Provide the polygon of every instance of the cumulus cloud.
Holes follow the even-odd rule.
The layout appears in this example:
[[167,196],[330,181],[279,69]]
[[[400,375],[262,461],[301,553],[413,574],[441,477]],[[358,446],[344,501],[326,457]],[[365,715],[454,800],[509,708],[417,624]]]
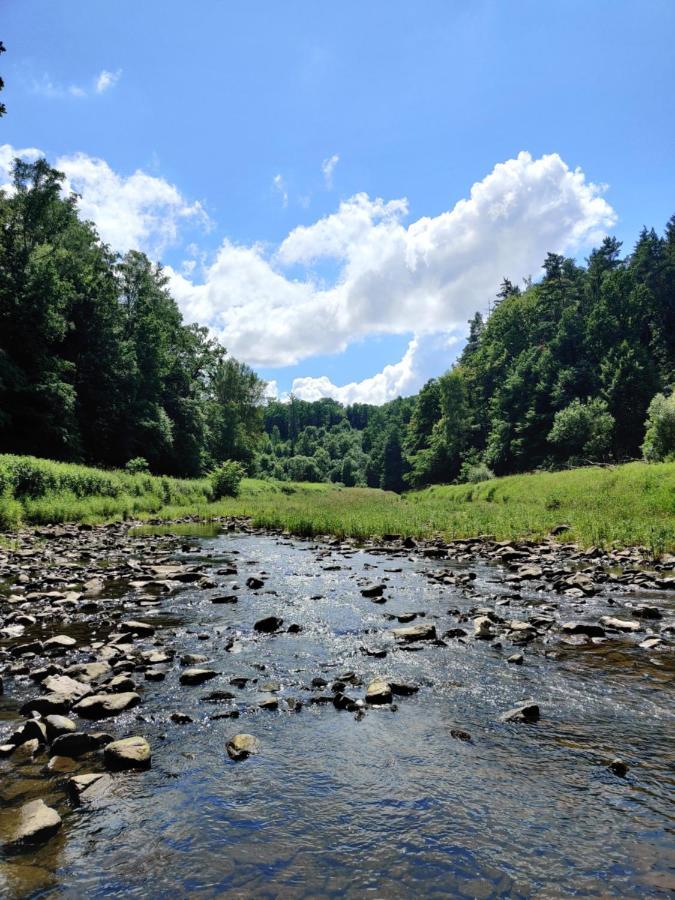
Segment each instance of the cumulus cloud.
[[324,182],[327,189],[332,189],[333,185],[333,175],[335,168],[338,163],[340,158],[338,154],[334,154],[326,160],[324,160],[321,167],[324,178]]
[[122,74],[121,68],[114,72],[111,72],[103,69],[96,78],[95,83],[95,91],[97,94],[101,94],[113,87],[117,84]]
[[326,376],[294,378],[291,392],[301,399],[310,401],[331,397],[345,404],[358,403],[382,404],[399,396],[408,396],[418,391],[426,381],[447,369],[453,353],[461,339],[459,335],[438,334],[415,337],[411,340],[402,359],[397,363],[385,366],[382,372],[361,381],[339,386],[332,383]]
[[[162,178],[151,176],[140,170],[127,177],[117,174],[105,161],[81,153],[57,158],[53,165],[66,175],[65,190],[80,194],[79,208],[84,218],[93,220],[102,239],[121,253],[133,248],[141,249],[157,259],[167,246],[177,243],[181,224],[192,222],[205,227],[210,226],[208,217],[200,202],[188,202],[176,187]],[[3,144],[0,148],[0,179],[7,181],[14,156],[34,160],[46,154],[35,148],[19,149]]]
[[[241,246],[225,240],[200,284],[172,272],[172,287],[187,316],[207,323],[233,353],[253,365],[280,366],[294,364],[310,356],[341,351],[354,340],[381,333],[426,335],[458,332],[477,308],[483,308],[504,276],[516,281],[538,270],[547,252],[571,252],[598,241],[615,220],[615,213],[602,196],[602,188],[587,181],[582,171],[572,169],[555,153],[536,159],[524,151],[515,158],[499,164],[462,199],[446,212],[405,224],[408,208],[406,199],[388,201],[359,194],[341,203],[337,211],[308,226],[295,228],[274,252],[257,245]],[[319,274],[327,263],[337,265],[338,277],[327,287]],[[290,266],[303,268],[301,277],[287,275]]]

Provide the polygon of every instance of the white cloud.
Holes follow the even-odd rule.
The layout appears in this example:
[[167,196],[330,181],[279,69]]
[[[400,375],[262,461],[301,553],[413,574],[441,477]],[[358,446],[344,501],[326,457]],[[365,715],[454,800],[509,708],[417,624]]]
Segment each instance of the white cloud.
[[[534,159],[524,151],[515,158],[499,164],[463,198],[445,212],[406,224],[407,199],[386,200],[359,194],[341,203],[334,213],[291,231],[275,249],[258,244],[239,246],[226,238],[210,263],[196,247],[186,250],[199,264],[185,263],[181,272],[167,268],[173,292],[188,320],[208,325],[234,356],[255,366],[287,366],[316,355],[342,351],[353,341],[377,334],[414,334],[404,358],[363,382],[335,386],[327,377],[296,379],[294,390],[300,395],[383,400],[416,390],[424,380],[448,367],[448,342],[465,332],[466,319],[485,306],[504,276],[515,282],[539,270],[547,252],[574,252],[598,241],[617,219],[612,208],[602,197],[602,187],[587,182],[581,170],[571,170],[556,153]],[[155,256],[178,239],[182,224],[209,224],[202,205],[187,201],[173,184],[139,170],[127,177],[115,173],[105,161],[78,154],[57,159],[54,164],[67,175],[68,188],[79,192],[82,215],[94,221],[103,239],[121,252],[135,246]],[[0,147],[0,179],[17,153],[31,159],[43,155],[35,147],[19,151],[7,145]],[[284,198],[288,194],[281,174],[272,183]]]
[[333,185],[333,174],[336,166],[340,158],[338,154],[334,154],[326,160],[324,160],[321,167],[324,178],[324,182],[327,189],[332,189]]
[[282,203],[285,208],[288,204],[288,193],[282,174],[276,174],[273,178],[273,187],[280,195],[282,199]]
[[[54,166],[66,175],[65,189],[80,194],[79,207],[83,218],[93,220],[102,239],[121,253],[133,248],[143,250],[153,257],[160,257],[165,248],[177,242],[181,225],[190,221],[208,228],[209,219],[201,204],[187,201],[174,185],[161,178],[148,175],[139,169],[127,178],[115,173],[105,161],[81,153],[55,159]],[[33,160],[45,155],[35,148],[19,149],[4,144],[0,149],[0,179],[7,180],[13,158],[17,156]]]
[[271,380],[266,383],[265,391],[264,394],[267,399],[277,400],[279,396],[278,385],[277,380]]
[[121,77],[122,72],[121,68],[114,72],[111,72],[103,69],[96,78],[95,85],[95,90],[97,94],[103,93],[116,85]]
[[[449,211],[404,225],[408,207],[405,198],[388,202],[361,193],[340,204],[338,211],[308,226],[295,228],[273,253],[259,245],[241,246],[225,240],[200,284],[173,273],[172,288],[188,318],[208,323],[233,354],[253,365],[285,366],[315,355],[341,351],[354,340],[381,333],[426,335],[464,331],[466,320],[492,296],[504,276],[518,282],[524,275],[538,271],[548,251],[571,252],[597,241],[615,221],[615,213],[601,195],[602,188],[586,181],[581,170],[571,170],[556,153],[535,159],[526,153],[498,165]],[[333,284],[325,286],[319,272],[327,260],[337,264],[338,274]],[[287,266],[305,267],[301,278],[286,275]]]
[[66,85],[56,82],[46,72],[39,78],[33,78],[30,89],[35,93],[50,99],[61,99],[71,97],[81,99],[106,92],[117,84],[122,74],[122,69],[112,72],[104,69],[97,75],[92,78],[89,86],[85,86],[76,84]]
[[460,336],[443,333],[412,338],[401,360],[397,363],[385,366],[382,372],[360,382],[354,382],[341,386],[334,385],[326,376],[297,378],[293,382],[291,392],[301,399],[312,401],[328,396],[346,404],[359,402],[381,404],[400,396],[408,396],[419,391],[425,382],[448,368],[456,346],[461,340]]

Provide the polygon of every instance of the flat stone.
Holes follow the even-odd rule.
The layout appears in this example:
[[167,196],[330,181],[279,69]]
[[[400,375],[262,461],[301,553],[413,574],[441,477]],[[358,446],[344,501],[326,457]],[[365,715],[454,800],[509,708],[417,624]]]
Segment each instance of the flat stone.
[[104,749],[104,760],[107,767],[112,770],[141,769],[148,769],[151,764],[151,751],[150,746],[144,738],[138,736],[134,736],[110,743]]
[[73,707],[73,711],[83,718],[95,719],[104,718],[117,715],[126,710],[137,706],[141,700],[140,696],[134,692],[121,693],[102,695],[95,695],[85,698]]
[[104,773],[96,773],[73,776],[69,779],[67,787],[70,799],[79,804],[101,798],[109,789],[112,785],[112,778],[108,775]]
[[242,733],[236,735],[227,742],[226,747],[227,752],[231,759],[237,761],[245,759],[250,755],[258,753],[261,748],[260,741],[255,737],[249,734]]
[[372,583],[361,588],[361,592],[362,596],[369,598],[378,597],[382,596],[385,589],[385,585],[381,583]]
[[637,632],[642,630],[640,623],[608,616],[602,616],[599,621],[606,627],[615,630],[626,632]]
[[66,675],[51,675],[44,679],[42,683],[44,688],[50,693],[65,695],[72,704],[93,693],[92,688],[88,685],[74,679]]
[[435,626],[431,624],[420,624],[416,625],[408,626],[392,629],[391,633],[396,640],[408,642],[413,641],[420,641],[437,640],[437,635]]
[[183,685],[198,685],[217,677],[218,673],[211,669],[199,668],[190,668],[181,673],[179,681]]
[[76,645],[76,640],[69,636],[65,635],[56,635],[44,642],[43,646],[43,650],[52,654],[63,654]]
[[589,637],[603,637],[606,633],[602,626],[597,624],[577,621],[570,621],[562,624],[561,629],[565,634],[580,635],[585,635]]
[[119,625],[119,628],[122,633],[131,634],[141,637],[148,637],[153,636],[156,630],[154,625],[134,620],[131,621],[123,622]]
[[9,844],[33,844],[42,842],[48,839],[58,831],[62,823],[61,818],[55,810],[45,804],[43,800],[37,799],[26,804],[19,809],[16,823]]

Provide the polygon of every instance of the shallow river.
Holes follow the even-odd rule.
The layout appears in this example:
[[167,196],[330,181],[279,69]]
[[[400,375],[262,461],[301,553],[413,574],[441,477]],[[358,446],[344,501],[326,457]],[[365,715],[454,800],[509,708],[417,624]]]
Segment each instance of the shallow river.
[[[448,568],[478,573],[472,590],[433,583],[425,575],[440,563],[243,534],[190,538],[193,550],[176,554],[181,561],[206,565],[210,574],[234,561],[238,576],[214,575],[218,589],[185,588],[162,599],[160,607],[139,611],[132,591],[116,600],[127,616],[160,623],[154,639],[177,653],[163,682],[139,681],[143,705],[98,728],[147,737],[154,752],[150,771],[115,775],[113,789],[100,801],[78,809],[69,808],[57,775],[45,780],[44,762],[0,768],[2,804],[15,805],[39,795],[63,814],[64,827],[45,847],[0,862],[0,888],[8,895],[95,897],[256,896],[263,897],[454,897],[659,896],[672,888],[673,697],[669,656],[652,657],[625,639],[577,648],[556,644],[554,653],[469,638],[412,650],[396,647],[388,631],[400,623],[388,617],[411,611],[426,613],[414,623],[433,621],[440,635],[458,622],[448,611],[495,604],[495,596],[511,595],[499,568],[480,563]],[[345,684],[348,696],[360,699],[376,674],[420,686],[417,693],[360,715],[308,700],[331,693],[331,682],[353,672],[363,684]],[[180,655],[205,654],[220,677],[200,686],[179,686]],[[249,732],[261,740],[261,752],[240,763],[229,760],[224,745],[237,732]],[[534,725],[500,723],[499,714],[529,698],[541,704],[541,720]],[[511,618],[526,618],[532,606],[560,598],[523,589],[507,610]],[[271,614],[303,627],[299,634],[255,634],[253,622]],[[363,581],[385,581],[387,603],[374,603],[359,592]],[[5,726],[15,717],[25,688],[0,699]],[[237,581],[237,604],[213,604],[210,598]],[[266,572],[265,587],[256,591],[244,586],[248,573]],[[230,690],[236,699],[219,703],[203,701],[213,690]],[[606,767],[617,755],[630,766],[624,779]],[[522,648],[524,665],[508,665],[505,658]],[[168,718],[178,710],[194,720],[180,726]],[[259,701],[278,697],[278,711],[260,709]],[[389,651],[383,659],[364,654],[363,648]],[[317,676],[329,682],[322,691],[311,686]],[[290,711],[288,701],[304,700],[301,711]],[[212,718],[237,708],[240,718]],[[237,676],[250,679],[242,688],[229,683]],[[452,735],[458,729],[471,735],[470,742]]]

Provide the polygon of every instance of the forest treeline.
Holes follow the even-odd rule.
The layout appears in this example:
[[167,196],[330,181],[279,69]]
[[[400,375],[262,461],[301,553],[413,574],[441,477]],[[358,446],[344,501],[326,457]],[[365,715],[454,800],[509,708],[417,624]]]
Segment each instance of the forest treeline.
[[262,427],[262,402],[265,384],[249,367],[231,358],[203,327],[185,324],[160,267],[136,250],[120,256],[102,243],[92,223],[79,219],[76,195],[63,196],[63,175],[41,160],[31,163],[15,160],[12,189],[0,193],[0,452],[27,454],[67,461],[82,461],[104,467],[120,467],[143,456],[153,472],[186,476],[200,475],[224,459],[238,459],[250,466]]
[[[15,161],[12,189],[0,192],[0,451],[121,468],[143,456],[154,473],[197,477],[228,458],[243,463],[249,474],[286,480],[329,481],[394,490],[588,462],[637,458],[644,451],[662,459],[675,433],[675,216],[661,235],[644,228],[631,253],[624,257],[615,238],[606,238],[583,265],[553,253],[544,260],[542,280],[520,287],[504,280],[487,321],[476,312],[463,353],[447,373],[426,383],[417,397],[399,398],[382,406],[355,404],[345,407],[333,400],[264,402],[265,383],[247,366],[230,357],[203,327],[184,323],[161,268],[137,250],[119,256],[101,241],[93,224],[78,217],[77,196],[64,196],[62,175],[45,162]],[[645,423],[651,403],[652,417],[660,416],[666,427],[645,437]]]
[[[279,478],[314,481],[331,480],[397,490],[437,483],[479,480],[498,475],[611,460],[622,461],[639,457],[666,458],[675,448],[675,318],[675,216],[661,235],[644,228],[629,256],[621,257],[621,243],[608,236],[583,265],[550,252],[543,264],[543,278],[522,288],[504,279],[486,322],[478,312],[471,321],[468,342],[456,363],[444,376],[428,381],[417,396],[376,407],[360,404],[344,407],[332,400],[268,404],[265,413],[265,437],[256,456],[259,472]],[[651,406],[653,424],[645,442],[645,423]]]

